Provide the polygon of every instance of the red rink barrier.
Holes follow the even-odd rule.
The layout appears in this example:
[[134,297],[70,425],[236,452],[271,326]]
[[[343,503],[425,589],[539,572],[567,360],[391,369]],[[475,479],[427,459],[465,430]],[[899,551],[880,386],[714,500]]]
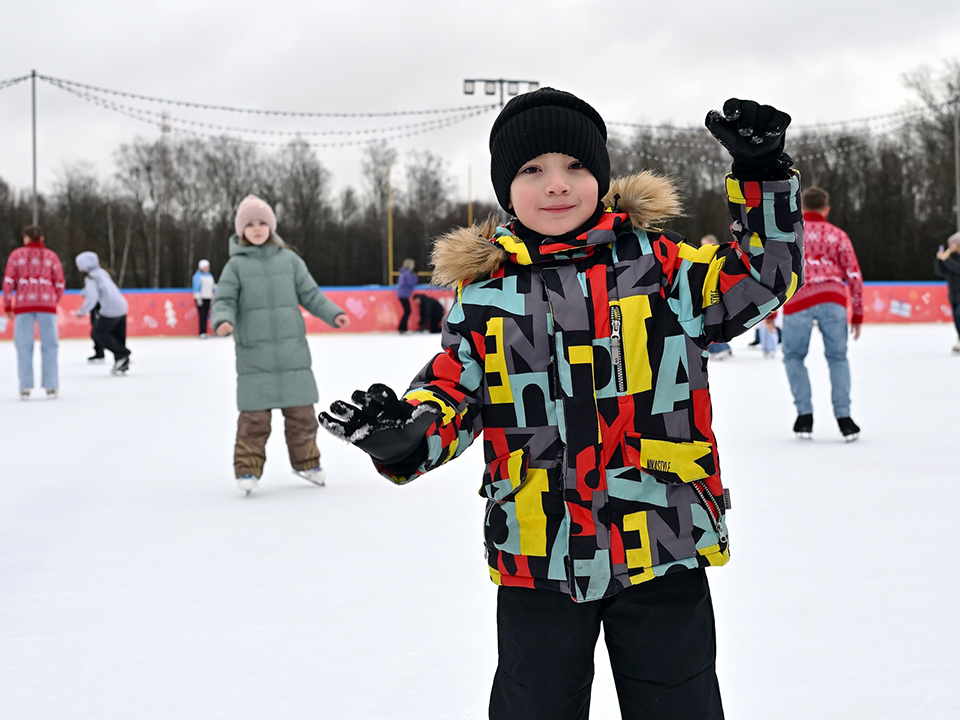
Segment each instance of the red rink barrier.
[[[906,322],[952,322],[945,283],[866,283],[864,291],[865,323]],[[129,304],[127,323],[127,336],[189,336],[198,334],[198,314],[191,292],[185,289],[164,290],[126,290],[124,294]],[[352,320],[346,332],[396,332],[402,313],[402,308],[393,288],[380,286],[321,288],[325,294],[347,312]],[[60,338],[88,337],[90,332],[89,317],[77,318],[74,311],[81,306],[82,298],[77,290],[68,290],[59,305],[57,313]],[[455,297],[452,291],[433,288],[417,289],[416,292],[436,297],[448,311]],[[308,333],[334,332],[333,328],[301,309]],[[415,330],[419,324],[419,304],[413,301],[409,327]],[[13,323],[9,322],[0,335],[0,339],[12,339]]]

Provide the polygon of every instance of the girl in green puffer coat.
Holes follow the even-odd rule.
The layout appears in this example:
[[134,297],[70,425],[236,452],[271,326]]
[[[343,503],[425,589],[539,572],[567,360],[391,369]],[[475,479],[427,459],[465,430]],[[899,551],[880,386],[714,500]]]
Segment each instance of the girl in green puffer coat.
[[234,335],[238,378],[237,395],[239,414],[234,457],[235,473],[239,488],[248,495],[257,488],[265,460],[265,446],[269,436],[272,410],[280,407],[285,419],[285,434],[290,460],[295,473],[320,486],[325,481],[316,439],[318,426],[313,405],[319,398],[306,337],[306,330],[300,306],[333,327],[342,328],[350,324],[347,314],[323,294],[301,258],[287,247],[276,233],[276,217],[269,204],[250,194],[239,205],[235,220],[236,235],[230,238],[230,259],[222,271],[212,310],[212,327],[218,336]]

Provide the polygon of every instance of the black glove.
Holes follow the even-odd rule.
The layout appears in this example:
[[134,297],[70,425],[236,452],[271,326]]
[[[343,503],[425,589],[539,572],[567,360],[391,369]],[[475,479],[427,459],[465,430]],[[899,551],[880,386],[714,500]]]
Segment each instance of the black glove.
[[729,152],[733,158],[732,175],[741,180],[786,179],[793,161],[784,151],[785,132],[792,119],[789,115],[769,105],[760,105],[754,101],[731,98],[724,103],[722,114],[715,110],[708,112],[705,121],[706,127]]
[[331,414],[323,412],[318,417],[319,423],[331,433],[357,446],[383,465],[390,466],[398,470],[411,472],[426,459],[427,449],[425,433],[440,413],[439,407],[431,403],[425,403],[415,406],[398,398],[391,388],[379,383],[371,385],[367,391],[356,390],[351,397],[354,406],[339,400],[330,405]]

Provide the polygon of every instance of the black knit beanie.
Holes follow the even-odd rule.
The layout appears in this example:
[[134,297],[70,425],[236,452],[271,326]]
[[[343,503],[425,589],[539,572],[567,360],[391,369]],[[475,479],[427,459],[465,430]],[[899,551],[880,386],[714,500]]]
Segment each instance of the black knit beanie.
[[505,106],[494,123],[490,136],[491,166],[491,178],[498,201],[503,208],[509,211],[511,183],[519,170],[526,162],[542,154],[553,152],[562,153],[576,158],[590,170],[598,182],[600,199],[604,196],[609,188],[610,163],[606,145],[607,134],[604,121],[594,108],[572,94],[547,87],[513,97]]

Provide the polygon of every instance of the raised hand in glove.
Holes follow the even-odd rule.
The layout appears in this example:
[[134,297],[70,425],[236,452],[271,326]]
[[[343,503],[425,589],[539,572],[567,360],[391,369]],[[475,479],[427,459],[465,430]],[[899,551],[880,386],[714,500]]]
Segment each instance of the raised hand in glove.
[[425,435],[427,429],[433,424],[440,412],[434,404],[426,403],[415,406],[398,398],[392,389],[382,384],[374,384],[366,391],[355,391],[351,397],[353,405],[338,400],[331,404],[330,413],[322,412],[318,418],[320,424],[332,434],[355,445],[385,466],[398,466],[411,471],[426,459],[427,449]]
[[769,105],[760,105],[754,101],[731,98],[724,103],[722,113],[715,110],[708,112],[705,121],[706,127],[729,152],[733,159],[732,174],[740,180],[786,179],[793,161],[784,151],[785,132],[792,119],[789,115]]

